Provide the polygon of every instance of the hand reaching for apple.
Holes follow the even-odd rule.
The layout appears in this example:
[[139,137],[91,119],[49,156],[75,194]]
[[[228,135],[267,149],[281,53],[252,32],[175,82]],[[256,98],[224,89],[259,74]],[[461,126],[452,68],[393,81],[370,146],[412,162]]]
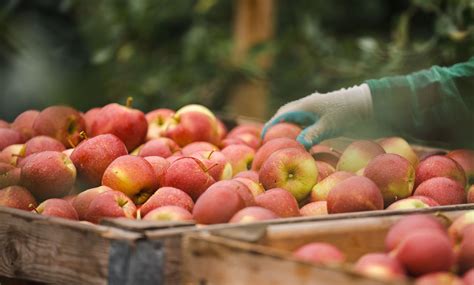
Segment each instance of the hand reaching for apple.
[[304,128],[298,136],[297,140],[304,145],[307,149],[323,140],[337,135],[339,130],[355,122],[369,118],[372,114],[372,100],[370,90],[367,83],[347,89],[341,89],[333,92],[325,93],[315,93],[295,101],[283,105],[276,113],[266,124],[262,133],[263,138],[271,127],[279,123],[284,122],[294,123]]

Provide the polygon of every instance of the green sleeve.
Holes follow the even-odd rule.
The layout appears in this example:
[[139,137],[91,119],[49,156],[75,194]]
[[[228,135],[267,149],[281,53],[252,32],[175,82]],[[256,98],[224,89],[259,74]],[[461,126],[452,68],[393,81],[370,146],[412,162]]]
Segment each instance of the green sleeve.
[[412,137],[422,140],[445,142],[454,147],[474,147],[474,56],[466,62],[447,67],[434,66],[430,69],[417,72],[404,76],[397,76],[367,81],[372,95],[374,114],[377,121],[397,131],[400,135],[407,134]]

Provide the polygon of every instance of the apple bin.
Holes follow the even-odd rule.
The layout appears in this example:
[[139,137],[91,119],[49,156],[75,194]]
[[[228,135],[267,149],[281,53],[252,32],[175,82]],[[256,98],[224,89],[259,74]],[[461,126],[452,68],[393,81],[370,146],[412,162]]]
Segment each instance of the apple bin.
[[[183,277],[185,284],[339,284],[412,284],[411,280],[384,281],[364,276],[356,272],[350,264],[365,254],[384,251],[384,239],[391,226],[402,218],[415,213],[421,213],[434,216],[445,224],[449,224],[457,218],[469,211],[474,210],[474,205],[468,205],[445,206],[415,210],[396,211],[381,213],[377,216],[356,214],[350,217],[334,220],[324,219],[299,223],[272,224],[264,223],[257,223],[244,227],[222,230],[212,230],[186,234],[183,243],[183,259],[185,263]],[[347,263],[337,266],[330,266],[318,265],[296,259],[292,254],[293,250],[311,242],[318,242],[329,243],[337,247],[347,257]]]

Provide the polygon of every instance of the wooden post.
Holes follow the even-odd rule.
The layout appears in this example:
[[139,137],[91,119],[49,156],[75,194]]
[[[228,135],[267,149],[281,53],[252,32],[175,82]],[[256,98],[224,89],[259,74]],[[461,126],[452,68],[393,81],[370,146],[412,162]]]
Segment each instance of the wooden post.
[[[237,64],[241,63],[246,60],[249,49],[256,45],[270,40],[273,35],[274,23],[274,0],[236,0],[234,32],[234,58]],[[268,98],[268,85],[266,81],[262,79],[256,79],[251,81],[244,81],[234,88],[230,97],[228,110],[232,113],[236,114],[263,119],[265,118]],[[268,69],[271,63],[271,58],[270,54],[266,53],[255,59],[257,64],[264,70]]]

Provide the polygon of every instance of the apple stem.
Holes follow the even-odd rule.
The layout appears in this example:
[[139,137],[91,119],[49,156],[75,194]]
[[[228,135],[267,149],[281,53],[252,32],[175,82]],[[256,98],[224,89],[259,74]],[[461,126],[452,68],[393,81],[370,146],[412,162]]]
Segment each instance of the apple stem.
[[76,146],[73,142],[69,136],[67,139],[67,140],[71,147],[75,148]]
[[205,170],[205,172],[209,172],[210,170],[220,164],[217,163],[213,165]]
[[136,218],[137,220],[141,220],[141,209],[138,209],[137,212]]
[[[40,214],[35,206],[32,211],[37,212],[35,213]],[[33,206],[31,203],[29,206],[31,205],[31,208]]]
[[126,107],[130,108],[132,105],[133,101],[133,97],[129,96],[130,97],[127,97],[126,103]]
[[81,131],[79,135],[80,135],[80,138],[84,140],[87,139],[88,139],[88,137],[85,131]]
[[210,158],[215,151],[216,150],[212,150],[212,152],[211,150],[207,158],[207,159],[211,159]]

